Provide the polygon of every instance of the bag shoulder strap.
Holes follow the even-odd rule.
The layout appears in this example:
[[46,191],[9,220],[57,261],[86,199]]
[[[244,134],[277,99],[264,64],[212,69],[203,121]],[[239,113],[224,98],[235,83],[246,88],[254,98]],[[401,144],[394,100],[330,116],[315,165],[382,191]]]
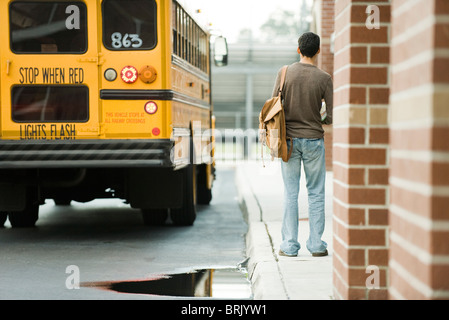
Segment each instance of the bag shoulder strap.
[[284,88],[286,76],[286,71],[287,73],[288,66],[284,66],[282,69],[282,73],[281,78],[279,94],[282,94]]

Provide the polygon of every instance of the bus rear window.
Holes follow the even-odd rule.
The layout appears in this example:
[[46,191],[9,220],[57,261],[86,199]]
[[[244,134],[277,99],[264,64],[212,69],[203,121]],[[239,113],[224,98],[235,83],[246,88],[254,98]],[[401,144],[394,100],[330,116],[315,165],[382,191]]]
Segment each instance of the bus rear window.
[[67,53],[81,54],[87,52],[87,13],[86,6],[83,2],[49,1],[15,1],[10,4],[10,28],[11,50],[16,53]]
[[150,50],[155,48],[157,44],[157,9],[155,0],[104,0],[102,5],[103,25],[103,42],[105,47],[110,50]]
[[14,86],[12,89],[12,117],[13,121],[21,123],[38,122],[87,122],[89,117],[89,92],[87,86]]

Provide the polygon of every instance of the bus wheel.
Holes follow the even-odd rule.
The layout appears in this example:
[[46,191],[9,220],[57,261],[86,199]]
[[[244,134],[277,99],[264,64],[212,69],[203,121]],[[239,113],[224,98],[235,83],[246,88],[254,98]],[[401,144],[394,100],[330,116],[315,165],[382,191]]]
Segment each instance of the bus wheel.
[[7,212],[0,212],[0,228],[4,227],[4,224],[6,221],[8,214]]
[[22,211],[16,212],[9,212],[9,220],[13,228],[27,228],[34,227],[38,219],[39,205],[37,204],[27,204],[26,208]]
[[142,217],[145,225],[150,226],[160,226],[164,225],[168,217],[168,209],[141,209],[142,213]]
[[179,209],[170,209],[170,215],[172,220],[175,225],[182,226],[192,226],[196,218],[196,174],[194,165],[189,165],[187,168],[183,169],[183,180],[184,184],[183,193],[183,207]]
[[57,199],[53,199],[55,204],[55,205],[60,206],[69,206],[71,205],[71,201],[73,200],[69,199],[65,199],[59,198]]
[[202,165],[198,167],[197,180],[197,204],[205,205],[209,205],[212,199],[212,190],[209,188],[208,183],[208,170],[207,165]]
[[10,223],[13,228],[29,228],[34,227],[38,219],[39,209],[39,205],[38,198],[37,189],[28,188],[26,195],[26,202],[25,209],[21,211],[13,211],[8,213]]

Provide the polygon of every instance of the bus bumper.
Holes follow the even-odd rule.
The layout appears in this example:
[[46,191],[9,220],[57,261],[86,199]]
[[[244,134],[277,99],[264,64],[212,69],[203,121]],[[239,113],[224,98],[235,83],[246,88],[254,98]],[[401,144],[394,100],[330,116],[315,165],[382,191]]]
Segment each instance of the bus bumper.
[[176,167],[172,157],[174,145],[174,142],[170,140],[62,140],[58,141],[32,140],[0,140],[0,169],[28,169],[51,168],[108,168],[159,167],[174,168]]

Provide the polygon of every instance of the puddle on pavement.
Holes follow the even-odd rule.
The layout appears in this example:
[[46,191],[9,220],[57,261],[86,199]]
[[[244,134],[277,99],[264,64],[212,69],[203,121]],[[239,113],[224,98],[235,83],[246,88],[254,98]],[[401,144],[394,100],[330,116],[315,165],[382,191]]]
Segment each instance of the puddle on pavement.
[[113,291],[126,294],[136,294],[179,297],[206,297],[220,299],[252,299],[251,285],[247,277],[247,273],[241,269],[203,269],[185,273],[157,276],[143,280],[115,282],[98,282],[82,283],[81,286],[85,288],[93,288]]

